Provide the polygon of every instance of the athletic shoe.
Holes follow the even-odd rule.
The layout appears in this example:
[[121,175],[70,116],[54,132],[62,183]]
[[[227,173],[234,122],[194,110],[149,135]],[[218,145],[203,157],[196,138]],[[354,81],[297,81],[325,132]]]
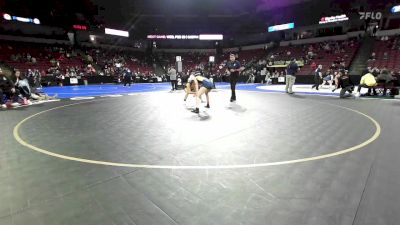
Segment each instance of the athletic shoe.
[[205,107],[206,108],[210,108],[210,105],[207,104]]
[[198,115],[199,111],[199,108],[195,108],[197,109],[194,109],[190,112],[197,113]]
[[292,95],[293,94],[295,93],[293,92],[288,92],[288,94]]
[[21,106],[21,104],[17,102],[14,102],[9,105],[12,107],[16,107]]
[[6,107],[7,109],[7,105],[5,104],[1,104],[0,107],[1,108],[5,109]]
[[360,93],[358,91],[355,95],[355,97],[359,98],[360,97]]

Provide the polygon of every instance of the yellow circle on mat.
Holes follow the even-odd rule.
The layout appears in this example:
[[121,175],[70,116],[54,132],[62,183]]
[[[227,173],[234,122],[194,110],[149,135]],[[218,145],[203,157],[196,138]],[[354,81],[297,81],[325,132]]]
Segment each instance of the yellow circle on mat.
[[28,117],[19,122],[13,129],[13,135],[17,142],[26,147],[32,150],[54,157],[67,160],[90,164],[102,165],[120,167],[140,168],[157,169],[194,169],[192,170],[201,169],[229,169],[252,168],[274,166],[292,164],[320,160],[341,155],[361,149],[374,141],[380,136],[381,130],[380,124],[372,117],[359,111],[349,108],[332,104],[322,103],[325,104],[335,106],[358,114],[366,118],[374,124],[375,128],[375,132],[370,138],[359,144],[345,149],[336,151],[332,153],[309,157],[291,160],[262,163],[247,164],[227,165],[204,166],[200,165],[158,165],[136,164],[112,162],[93,160],[64,155],[52,152],[48,150],[30,144],[21,138],[19,131],[22,124],[35,117],[44,113],[62,108],[86,103],[96,101],[95,99],[91,101],[88,101],[60,106],[39,112]]

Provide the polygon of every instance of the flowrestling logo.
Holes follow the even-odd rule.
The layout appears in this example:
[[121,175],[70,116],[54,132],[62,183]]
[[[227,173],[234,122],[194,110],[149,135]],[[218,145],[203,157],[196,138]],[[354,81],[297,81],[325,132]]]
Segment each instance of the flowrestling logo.
[[380,12],[359,12],[360,16],[360,19],[363,20],[371,19],[374,20],[378,20],[382,19],[382,13]]

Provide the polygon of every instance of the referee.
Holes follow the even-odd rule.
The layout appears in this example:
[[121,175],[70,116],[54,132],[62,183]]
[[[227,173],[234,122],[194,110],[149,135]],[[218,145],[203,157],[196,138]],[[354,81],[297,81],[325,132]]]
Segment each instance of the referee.
[[227,72],[230,76],[230,80],[231,92],[232,92],[230,102],[232,102],[236,101],[236,95],[235,91],[237,82],[239,77],[239,74],[241,70],[241,66],[240,62],[236,60],[235,56],[232,52],[229,57],[229,60],[226,65],[227,71]]

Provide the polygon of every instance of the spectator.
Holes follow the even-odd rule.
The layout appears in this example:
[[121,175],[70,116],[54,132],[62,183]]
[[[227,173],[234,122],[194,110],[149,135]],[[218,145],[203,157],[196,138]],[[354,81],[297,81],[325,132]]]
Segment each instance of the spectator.
[[384,60],[388,60],[388,53],[386,52],[384,52],[383,57]]
[[15,73],[15,87],[18,88],[20,94],[22,95],[23,99],[23,103],[24,105],[29,104],[29,99],[31,96],[31,89],[27,77],[21,74],[20,71],[16,70]]
[[132,77],[133,75],[131,71],[127,68],[124,68],[123,73],[124,86],[125,88],[126,84],[129,84],[130,87],[132,82]]
[[297,71],[298,73],[299,68],[296,62],[296,60],[297,59],[293,58],[287,67],[286,72],[286,80],[285,78],[286,84],[286,88],[285,86],[286,93],[290,94],[294,94],[293,90],[293,86],[295,83],[296,77]]
[[326,83],[328,83],[329,87],[329,89],[332,89],[333,81],[334,78],[331,70],[327,70],[325,77],[323,77],[323,82],[321,86],[322,86]]
[[377,82],[380,83],[382,82],[384,85],[383,95],[385,96],[387,93],[387,87],[394,79],[394,78],[388,71],[384,69],[385,70],[382,70],[380,74],[376,77]]
[[314,61],[313,63],[312,61],[311,68],[313,71],[317,69],[317,65]]
[[168,71],[168,73],[170,80],[172,88],[171,91],[177,90],[177,73],[174,67],[170,67]]
[[[6,108],[8,104],[13,107],[21,105],[18,102],[19,91],[15,87],[15,85],[13,81],[5,75],[3,73],[1,69],[0,70],[0,107],[2,108]],[[6,103],[8,99],[9,103]]]
[[373,51],[369,59],[369,60],[373,60],[372,61],[376,60],[376,53],[374,52]]
[[266,67],[263,67],[260,72],[261,79],[261,83],[265,83],[264,82],[266,79],[267,71]]

